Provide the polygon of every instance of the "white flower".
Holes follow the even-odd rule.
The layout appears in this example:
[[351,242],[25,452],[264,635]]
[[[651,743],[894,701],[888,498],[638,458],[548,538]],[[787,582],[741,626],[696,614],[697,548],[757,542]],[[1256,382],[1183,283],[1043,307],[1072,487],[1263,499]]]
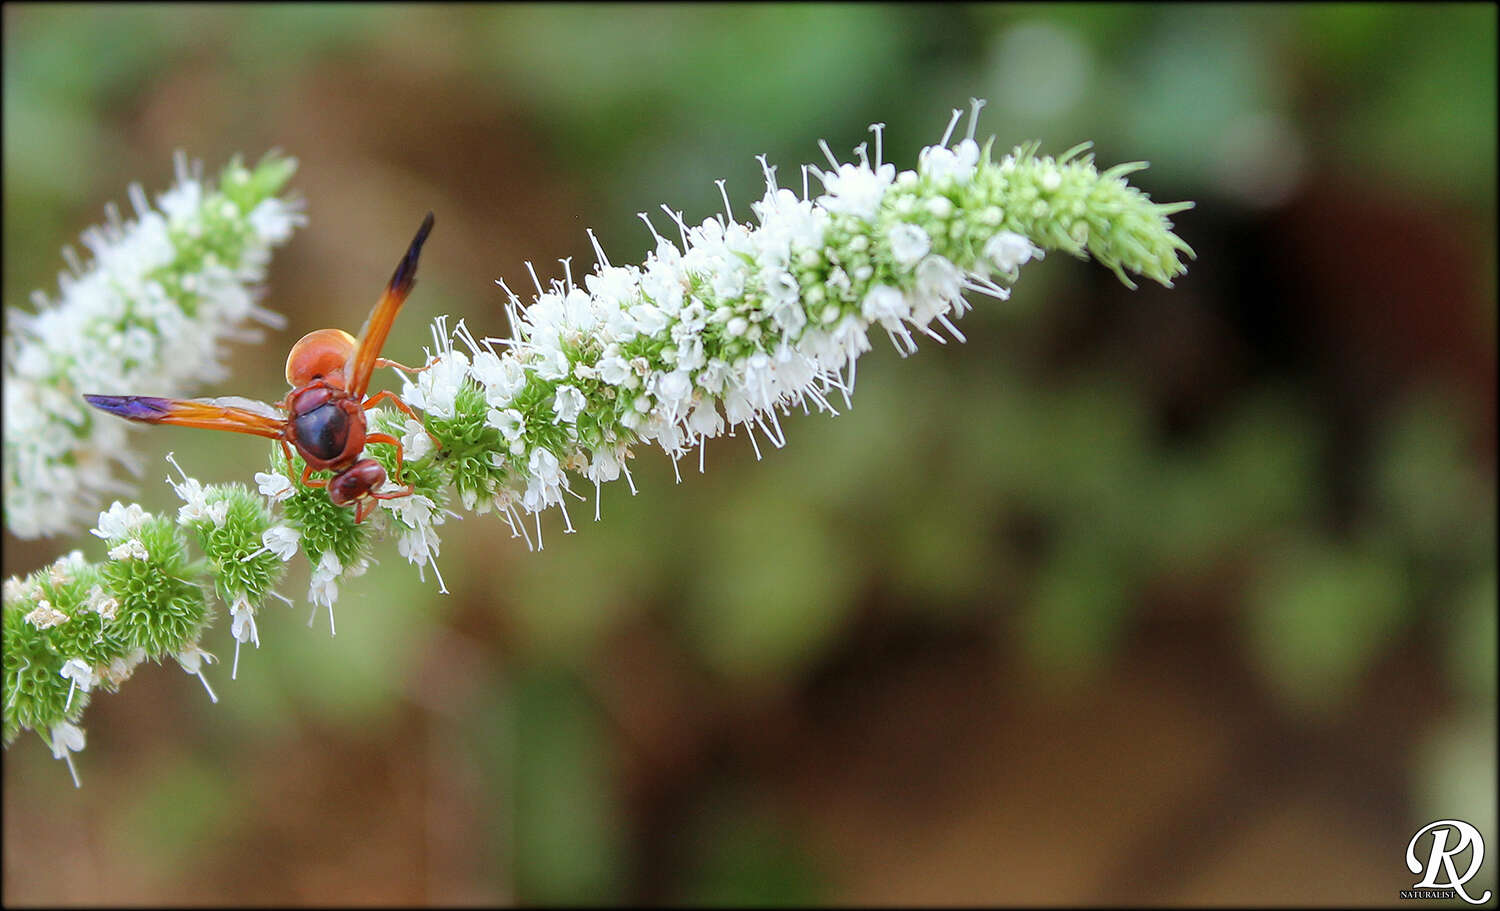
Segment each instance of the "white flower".
[[234,639],[239,643],[251,642],[259,648],[258,632],[254,617],[254,610],[245,595],[241,594],[235,598],[230,607],[230,612],[232,620],[231,633]]
[[878,321],[890,327],[894,326],[899,320],[909,314],[909,307],[900,289],[885,285],[876,285],[866,295],[861,305],[861,313],[865,319],[871,322]]
[[945,302],[957,300],[962,292],[962,273],[950,260],[938,255],[931,255],[924,258],[916,270],[916,289],[919,295],[938,299]]
[[485,389],[486,400],[493,405],[508,404],[524,386],[526,381],[526,370],[513,358],[502,359],[491,351],[480,351],[475,355],[473,363],[470,368],[470,373]]
[[130,538],[106,552],[111,560],[145,560],[149,558],[149,553],[139,539]]
[[[175,658],[186,673],[197,676],[210,696],[212,702],[217,703],[217,697],[207,679],[202,672],[203,665],[217,660],[214,655],[202,649],[198,643],[194,642],[177,654]],[[237,641],[236,656],[236,665],[238,654],[238,643]]]
[[405,459],[410,462],[425,458],[433,449],[433,441],[422,424],[407,417],[403,425],[403,432],[400,438],[405,452]]
[[559,348],[539,349],[531,366],[537,376],[545,380],[555,380],[567,377],[570,373],[571,367],[567,354]]
[[[435,559],[439,554],[440,540],[434,526],[445,522],[444,514],[430,497],[420,494],[413,495],[382,502],[404,528],[397,540],[398,552],[411,563],[416,564],[425,580],[424,566],[431,563],[436,572]],[[441,591],[447,592],[439,573],[438,578]],[[476,500],[471,491],[464,491]]]
[[556,415],[552,423],[574,423],[586,403],[584,396],[576,387],[569,385],[559,385],[554,396],[553,409]]
[[842,318],[831,333],[830,340],[834,353],[826,358],[820,357],[819,362],[827,369],[840,369],[846,361],[852,361],[871,348],[866,332],[866,325],[852,313]]
[[522,499],[527,511],[535,512],[554,504],[561,502],[561,488],[562,474],[558,458],[545,448],[538,447],[533,449],[528,461],[528,483]]
[[688,417],[688,425],[694,432],[706,437],[716,437],[723,431],[724,421],[711,400],[704,400],[695,407]]
[[87,563],[81,550],[76,549],[54,561],[50,568],[54,579],[61,581],[69,578],[86,567]]
[[440,540],[435,530],[429,525],[423,525],[401,534],[397,542],[398,553],[411,563],[422,566],[430,562],[438,555]]
[[52,726],[51,730],[52,738],[52,752],[55,758],[62,759],[70,752],[80,752],[85,748],[86,742],[85,733],[75,725],[65,721]]
[[67,660],[60,671],[60,676],[71,681],[75,687],[87,692],[97,679],[96,675],[92,667],[83,659],[74,657]]
[[691,376],[687,371],[681,369],[662,375],[656,385],[656,393],[658,397],[658,406],[668,420],[675,420],[691,402],[693,384]]
[[693,371],[703,368],[707,361],[705,349],[701,338],[696,336],[680,341],[676,351],[678,369]]
[[100,679],[109,687],[116,688],[131,676],[135,668],[146,659],[145,648],[137,647],[125,656],[112,659],[110,665],[100,672]]
[[409,404],[437,417],[446,418],[452,417],[458,391],[469,372],[468,357],[462,352],[449,348],[433,359],[425,370],[417,375],[416,383],[404,378],[401,397]]
[[35,588],[35,584],[19,577],[8,577],[3,584],[3,600],[5,604],[14,603],[30,597]]
[[96,585],[90,588],[84,607],[97,613],[106,621],[114,620],[120,604],[116,598],[106,595],[101,586]]
[[413,529],[435,524],[440,524],[444,521],[442,512],[436,509],[436,503],[424,494],[411,494],[413,495],[381,501],[384,505],[406,528]]
[[254,478],[258,485],[260,493],[269,498],[274,502],[279,502],[290,498],[295,492],[295,488],[291,480],[280,473],[268,472],[255,472]]
[[596,484],[616,480],[620,475],[623,463],[621,454],[615,450],[607,449],[601,449],[593,453],[588,466],[585,472],[585,476]]
[[179,182],[170,189],[157,197],[157,204],[172,222],[179,223],[198,217],[203,198],[203,187],[200,181],[179,173]]
[[696,382],[698,386],[713,395],[719,395],[723,390],[731,372],[730,366],[724,361],[718,358],[712,358],[697,375]]
[[975,172],[980,153],[977,143],[971,139],[964,139],[952,150],[939,146],[926,147],[919,154],[919,171],[940,187],[955,182],[967,182]]
[[330,549],[323,552],[317,566],[312,573],[308,598],[317,605],[331,607],[338,595],[336,580],[342,572],[342,566],[335,553]]
[[92,687],[99,679],[93,667],[80,658],[70,658],[64,664],[59,673],[62,677],[71,681],[68,700],[65,710],[70,707],[74,689],[88,693]]
[[82,751],[85,747],[86,739],[84,731],[70,722],[64,721],[52,725],[50,732],[50,746],[54,758],[67,761],[76,788],[81,786],[70,753]]
[[991,237],[984,246],[983,254],[999,271],[1008,272],[1017,268],[1042,252],[1026,238],[1014,232],[1002,231]]
[[526,424],[524,415],[516,409],[509,408],[504,410],[492,409],[488,412],[486,419],[487,424],[496,428],[507,442],[514,442],[520,439],[525,431]]
[[903,267],[910,267],[927,254],[931,247],[931,241],[926,231],[919,226],[900,221],[890,229],[888,236],[893,258],[897,264]]
[[194,643],[175,656],[181,667],[189,674],[199,674],[203,663],[211,663],[216,660],[212,654],[202,649],[199,644]]
[[276,524],[267,529],[262,535],[263,547],[275,554],[284,562],[289,560],[297,551],[301,536],[301,532],[297,529],[283,524]]
[[294,227],[306,224],[306,218],[292,206],[277,198],[269,198],[259,203],[247,216],[251,226],[264,241],[271,244],[281,244],[289,239]]
[[607,384],[614,386],[619,386],[625,383],[631,375],[627,362],[616,354],[601,359],[598,365],[600,379]]
[[54,608],[49,601],[41,598],[37,607],[24,616],[24,620],[38,629],[46,629],[68,621],[69,616]]
[[109,540],[127,535],[146,522],[151,516],[137,504],[122,505],[119,501],[115,501],[106,511],[100,513],[97,527],[91,529],[91,533],[105,540]]
[[222,499],[212,504],[207,503],[205,488],[197,480],[184,475],[184,481],[180,484],[167,479],[168,483],[185,503],[178,511],[178,522],[183,524],[209,518],[216,526],[222,525],[226,518],[229,505],[227,500]]
[[826,193],[817,199],[817,203],[829,212],[854,215],[867,220],[873,219],[886,190],[894,180],[895,172],[894,166],[888,163],[874,170],[849,163],[840,164],[837,172],[824,172],[822,176]]

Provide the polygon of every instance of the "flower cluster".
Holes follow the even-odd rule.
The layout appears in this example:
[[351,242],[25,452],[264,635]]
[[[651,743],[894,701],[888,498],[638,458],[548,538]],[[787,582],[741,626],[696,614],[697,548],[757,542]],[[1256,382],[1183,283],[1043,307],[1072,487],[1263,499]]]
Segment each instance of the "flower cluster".
[[[23,579],[6,580],[4,595],[4,740],[7,745],[24,729],[38,730],[61,759],[83,747],[83,734],[76,724],[96,686],[113,691],[144,661],[173,657],[186,672],[199,676],[212,699],[218,699],[202,674],[202,664],[215,660],[199,643],[214,614],[206,593],[211,589],[229,610],[236,647],[245,642],[259,643],[253,614],[282,575],[282,563],[295,552],[298,533],[274,519],[263,498],[239,484],[204,486],[184,473],[182,483],[167,479],[183,502],[174,520],[118,501],[100,515],[92,533],[106,543],[107,560],[93,565],[77,550]],[[207,561],[189,560],[187,533],[191,535]]]
[[281,317],[257,306],[254,286],[263,279],[272,247],[285,243],[304,220],[296,204],[276,196],[295,170],[294,160],[270,155],[252,170],[234,160],[222,171],[216,187],[203,181],[200,168],[177,156],[177,182],[151,206],[139,184],[128,191],[136,219],[123,222],[114,206],[107,208],[107,225],[86,230],[80,238],[93,257],[85,266],[71,249],[63,251],[70,270],[59,275],[60,297],[54,301],[38,290],[33,296],[35,312],[9,311],[4,349],[4,510],[6,526],[20,538],[56,534],[87,524],[107,494],[131,489],[111,476],[112,460],[130,464],[123,422],[96,414],[83,403],[80,393],[127,390],[145,394],[180,395],[223,378],[222,343],[227,339],[254,340],[260,336],[246,328],[251,321],[280,327]]
[[[738,223],[729,212],[691,227],[668,208],[679,242],[667,239],[641,214],[657,243],[643,265],[613,266],[595,240],[598,263],[580,286],[569,279],[542,289],[525,310],[509,288],[512,337],[478,340],[461,325],[453,334],[436,324],[437,350],[429,369],[404,382],[403,398],[425,411],[426,429],[442,446],[435,464],[448,476],[467,510],[497,510],[532,544],[526,516],[557,505],[571,530],[563,495],[573,493],[569,471],[595,486],[627,475],[633,446],[654,442],[676,462],[696,446],[701,470],[706,440],[743,430],[759,454],[758,434],[778,447],[785,442],[778,416],[797,408],[833,412],[853,391],[856,359],[871,348],[867,333],[878,325],[902,354],[913,352],[918,337],[965,339],[953,322],[966,311],[969,290],[1004,300],[1022,265],[1052,249],[1100,260],[1129,284],[1127,270],[1168,285],[1192,250],[1171,232],[1169,216],[1191,204],[1158,205],[1123,180],[1139,163],[1098,172],[1082,145],[1056,160],[1022,147],[997,160],[970,135],[949,146],[962,112],[956,111],[941,142],[921,151],[916,170],[900,171],[881,160],[879,124],[873,160],[862,145],[856,163],[838,162],[824,144],[830,169],[804,165],[801,195],[780,186],[763,158],[766,192],[752,207],[755,223]],[[809,176],[823,184],[819,195],[809,192]]]
[[[328,610],[331,632],[339,581],[365,571],[374,536],[393,535],[400,555],[423,571],[436,563],[452,491],[470,513],[496,511],[529,546],[541,547],[541,511],[559,506],[567,530],[573,528],[564,500],[578,477],[599,486],[629,475],[634,447],[655,443],[676,462],[697,447],[701,472],[707,440],[743,431],[760,453],[759,436],[780,447],[785,441],[779,417],[798,407],[832,413],[853,394],[856,359],[871,347],[868,332],[878,326],[903,355],[915,351],[918,337],[965,339],[954,323],[969,307],[968,291],[1004,299],[1024,264],[1053,250],[1098,259],[1130,284],[1127,271],[1169,285],[1193,251],[1171,231],[1169,216],[1191,204],[1157,204],[1123,179],[1142,165],[1123,165],[1100,173],[1082,146],[1054,160],[1023,146],[997,160],[969,134],[949,145],[963,112],[955,111],[941,142],[922,150],[915,171],[883,162],[878,124],[873,158],[862,145],[854,163],[838,161],[824,144],[830,169],[803,166],[800,194],[780,186],[763,158],[766,189],[747,224],[726,213],[693,226],[667,208],[678,239],[664,238],[642,213],[656,246],[643,265],[614,266],[595,241],[598,264],[579,287],[569,274],[524,306],[503,282],[512,324],[510,338],[477,338],[467,327],[436,320],[428,363],[403,380],[402,398],[424,412],[421,423],[387,409],[370,412],[372,427],[402,441],[405,457],[398,470],[394,446],[367,447],[390,476],[385,492],[410,484],[412,495],[386,499],[365,523],[301,480],[304,463],[272,443],[269,470],[254,476],[259,489],[167,479],[184,503],[175,523],[117,503],[101,516],[95,533],[108,543],[108,561],[96,567],[71,554],[46,571],[6,583],[4,692],[6,742],[22,729],[37,730],[61,758],[84,745],[77,721],[93,687],[117,685],[139,661],[171,656],[193,674],[210,658],[198,641],[212,614],[205,592],[212,588],[229,611],[235,646],[259,643],[256,614],[288,561],[301,550],[312,572],[307,600]],[[186,565],[182,530],[191,531],[207,560]],[[6,424],[6,472],[11,481],[11,426]],[[86,433],[119,423],[97,418]]]

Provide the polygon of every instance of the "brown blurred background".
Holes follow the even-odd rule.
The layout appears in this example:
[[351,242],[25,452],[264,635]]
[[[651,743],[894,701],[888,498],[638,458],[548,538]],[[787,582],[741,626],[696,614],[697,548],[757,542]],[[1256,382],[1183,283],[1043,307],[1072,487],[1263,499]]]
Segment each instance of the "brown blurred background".
[[[150,667],[88,709],[80,791],[34,736],[4,754],[4,899],[7,904],[379,904],[560,903],[1397,904],[1408,839],[1429,820],[1460,817],[1491,840],[1473,895],[1495,886],[1495,311],[1496,7],[1468,6],[99,6],[4,5],[4,305],[54,285],[60,251],[134,180],[162,192],[177,148],[216,171],[231,155],[294,154],[310,222],[272,262],[267,302],[290,321],[263,346],[238,348],[224,393],[277,398],[285,348],[308,329],[358,326],[423,212],[438,213],[421,280],[386,353],[417,358],[439,313],[492,335],[506,332],[497,278],[524,289],[528,258],[545,278],[590,265],[589,226],[614,262],[640,262],[651,239],[634,215],[665,202],[697,221],[719,210],[718,176],[742,218],[759,194],[762,151],[788,183],[825,137],[843,156],[883,120],[886,158],[906,168],[972,95],[989,99],[981,124],[1004,148],[1035,137],[1053,154],[1092,138],[1101,164],[1151,160],[1136,182],[1160,201],[1197,200],[1176,222],[1200,256],[1175,289],[1124,290],[1107,270],[1055,256],[1027,269],[1010,302],[981,301],[962,326],[970,341],[898,358],[882,340],[862,363],[852,411],[785,421],[789,444],[757,461],[744,438],[709,444],[706,475],[685,460],[680,486],[660,451],[638,452],[635,497],[621,483],[604,490],[603,519],[567,536],[549,514],[544,552],[531,553],[492,515],[444,526],[444,597],[383,542],[372,572],[343,586],[337,638],[305,626],[306,567],[281,585],[298,609],[269,608],[234,683],[216,666],[217,707],[178,669]],[[165,451],[204,481],[248,480],[266,456],[252,441],[159,430],[132,436],[149,463],[139,502],[166,509]],[[74,546],[102,557],[94,538],[25,542],[5,537],[4,573],[26,573]],[[205,644],[227,657],[233,645],[223,622]]]

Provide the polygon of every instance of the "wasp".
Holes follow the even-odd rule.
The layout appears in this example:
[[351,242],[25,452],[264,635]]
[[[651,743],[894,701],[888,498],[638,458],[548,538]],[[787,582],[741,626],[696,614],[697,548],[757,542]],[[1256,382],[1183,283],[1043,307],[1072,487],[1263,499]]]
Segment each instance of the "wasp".
[[[387,366],[411,372],[417,371],[379,356],[394,320],[413,287],[421,248],[435,222],[429,211],[362,328],[358,340],[341,329],[318,329],[305,335],[293,345],[286,362],[285,377],[292,388],[276,406],[241,397],[183,399],[130,395],[83,395],[91,406],[129,420],[152,424],[170,424],[250,434],[278,440],[290,466],[292,447],[304,458],[302,485],[327,489],[330,500],[337,506],[355,505],[357,522],[362,522],[381,500],[411,496],[414,487],[378,492],[388,479],[384,468],[372,458],[360,458],[367,444],[385,444],[395,446],[397,484],[405,452],[400,440],[387,434],[369,432],[365,412],[386,400],[412,418],[421,421],[411,407],[389,390],[365,398],[375,368]],[[328,480],[310,478],[312,471],[332,470]]]

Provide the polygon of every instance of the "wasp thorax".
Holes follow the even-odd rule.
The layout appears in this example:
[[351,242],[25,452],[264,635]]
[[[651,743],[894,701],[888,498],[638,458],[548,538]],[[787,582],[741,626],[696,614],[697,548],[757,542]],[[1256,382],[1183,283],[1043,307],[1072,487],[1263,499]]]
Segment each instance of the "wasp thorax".
[[303,386],[317,378],[342,381],[346,365],[356,346],[356,340],[345,331],[338,329],[319,329],[304,335],[291,349],[286,364],[286,380],[294,387]]

